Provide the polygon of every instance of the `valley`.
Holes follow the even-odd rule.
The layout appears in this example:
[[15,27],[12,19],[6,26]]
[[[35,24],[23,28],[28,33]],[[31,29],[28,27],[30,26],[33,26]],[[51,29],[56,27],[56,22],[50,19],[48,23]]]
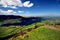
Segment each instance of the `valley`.
[[[12,14],[10,18],[10,16],[7,16],[7,17],[3,15],[3,17],[0,17],[1,18],[0,23],[0,39],[3,40],[60,40],[59,36],[60,38],[60,18],[52,17],[47,17],[49,18],[45,17],[29,17],[25,18],[27,17],[23,17],[19,16],[21,17],[17,16],[12,16]],[[11,17],[12,17],[12,18],[11,19]]]

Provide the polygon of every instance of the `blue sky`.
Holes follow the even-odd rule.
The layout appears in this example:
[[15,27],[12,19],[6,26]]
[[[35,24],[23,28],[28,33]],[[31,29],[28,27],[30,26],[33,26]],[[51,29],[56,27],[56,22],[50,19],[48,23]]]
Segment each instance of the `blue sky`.
[[[60,16],[60,0],[7,0],[3,1],[5,0],[0,0],[0,15],[15,15],[28,16]],[[9,2],[8,3],[8,1],[9,1]]]

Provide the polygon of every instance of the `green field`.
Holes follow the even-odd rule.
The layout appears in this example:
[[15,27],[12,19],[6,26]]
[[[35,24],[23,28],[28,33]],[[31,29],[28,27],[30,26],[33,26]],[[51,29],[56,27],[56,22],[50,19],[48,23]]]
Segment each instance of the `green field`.
[[[4,27],[0,27],[0,38],[1,38],[12,35],[20,32],[28,29],[28,28],[33,28],[34,27],[33,23],[32,25],[24,26],[25,27],[18,26],[14,26]],[[29,27],[29,26],[30,26],[31,27]]]
[[0,27],[0,38],[1,38],[12,35],[17,33],[20,32],[20,29],[15,27]]
[[[51,22],[43,21],[41,22],[33,23],[33,24],[21,27],[22,26],[14,26],[4,27],[0,27],[0,38],[3,38],[9,36],[14,35],[14,36],[13,36],[7,40],[13,40],[11,39],[16,40],[60,40],[60,30],[56,30],[55,31],[56,27],[55,28],[54,25],[49,25],[49,24],[53,24],[52,20]],[[29,30],[27,29],[31,29],[31,28],[33,29],[29,32],[28,32],[22,36],[21,35],[17,36],[14,38],[14,37],[15,35],[14,34],[16,34],[16,35],[21,32],[22,31],[23,32]],[[34,29],[35,27],[36,26],[39,28]],[[46,25],[47,23],[48,25],[49,26]],[[52,26],[51,29],[50,27],[51,26]],[[53,28],[52,30],[53,26],[54,28],[54,30]],[[58,29],[58,28],[57,28],[57,29]],[[60,28],[59,28],[59,29],[60,29]]]
[[9,24],[10,23],[11,24],[16,23],[20,23],[21,21],[21,19],[12,19],[8,20],[5,20],[1,22],[0,20],[0,25],[5,24]]
[[[27,35],[23,37],[17,36],[19,37],[14,38],[14,40],[60,40],[60,31],[53,30],[45,27],[38,27],[40,28],[30,31],[32,32],[27,33]],[[28,36],[28,37],[27,38],[27,36]]]

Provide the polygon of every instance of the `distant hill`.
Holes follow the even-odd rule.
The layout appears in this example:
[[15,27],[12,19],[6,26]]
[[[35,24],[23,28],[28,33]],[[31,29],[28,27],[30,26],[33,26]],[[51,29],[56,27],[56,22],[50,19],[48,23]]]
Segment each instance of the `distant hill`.
[[[22,17],[22,16],[14,16],[14,15],[0,15],[0,21],[2,21],[3,23],[2,23],[2,26],[10,26],[10,25],[29,25],[33,23],[36,23],[36,22],[41,22],[42,19],[42,17]],[[12,21],[6,24],[6,23],[4,24],[4,22],[3,21],[7,20],[6,22],[9,20],[11,20]],[[16,22],[16,19],[17,19],[17,21],[19,21],[19,19],[22,19],[20,20],[21,22]],[[14,23],[12,23],[15,20],[15,22]],[[11,19],[12,19],[12,20]]]
[[22,16],[18,16],[10,15],[0,15],[0,21],[3,21],[9,19],[13,19],[24,18]]
[[[60,20],[60,17],[24,17],[20,16],[8,15],[0,15],[0,20],[1,24],[0,22],[1,26],[9,26],[13,25],[15,26],[18,25],[16,26],[21,25],[23,26],[24,25],[29,25],[33,23],[40,22],[44,20]],[[11,22],[10,23],[10,21],[11,21]]]
[[60,20],[60,16],[55,16],[57,17],[51,16],[50,17],[48,16],[41,18],[44,20],[57,20],[55,19]]

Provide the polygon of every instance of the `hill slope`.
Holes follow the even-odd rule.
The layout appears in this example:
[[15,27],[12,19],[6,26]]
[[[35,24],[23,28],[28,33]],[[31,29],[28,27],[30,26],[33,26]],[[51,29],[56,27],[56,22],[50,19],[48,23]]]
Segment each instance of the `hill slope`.
[[60,40],[60,31],[50,29],[46,27],[40,27],[36,29],[29,32],[23,36],[18,36],[14,38],[9,39],[12,40],[12,39],[15,40]]
[[[20,16],[7,15],[0,15],[0,25],[2,26],[7,26],[16,25],[14,26],[19,25],[29,25],[33,23],[39,22],[43,19],[40,17],[26,17],[28,18]],[[1,24],[2,24],[3,25],[1,25]]]

